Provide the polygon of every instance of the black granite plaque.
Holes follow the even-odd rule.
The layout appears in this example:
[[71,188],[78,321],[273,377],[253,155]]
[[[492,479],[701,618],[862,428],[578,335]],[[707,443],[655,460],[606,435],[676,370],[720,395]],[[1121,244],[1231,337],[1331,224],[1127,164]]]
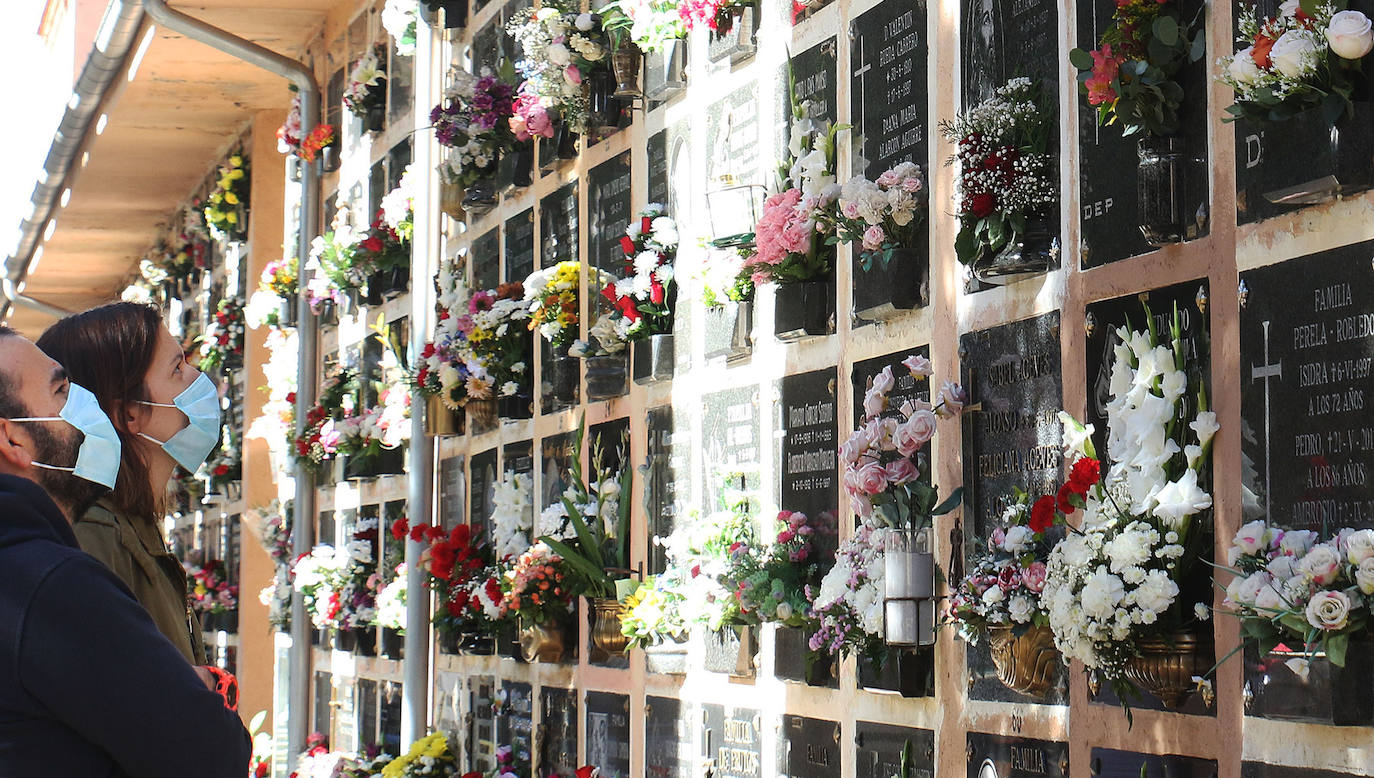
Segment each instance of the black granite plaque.
[[[503,34],[501,20],[498,15],[474,33],[471,46],[472,73],[480,75],[484,67],[494,72],[498,69],[502,53],[501,48]],[[476,0],[478,8],[489,0]]]
[[1057,78],[1061,69],[1057,26],[1058,4],[1052,0],[962,0],[960,33],[962,104],[969,107],[994,96],[996,89],[1014,77],[1022,76],[1043,81],[1049,104],[1055,104]]
[[631,152],[627,151],[591,169],[588,179],[588,210],[591,264],[616,276],[624,275],[625,257],[620,241],[632,216],[632,175]]
[[[1136,175],[1139,134],[1124,138],[1119,125],[1098,126],[1096,107],[1088,105],[1084,96],[1078,95],[1080,218],[1083,267],[1093,267],[1152,251],[1139,229]],[[1209,86],[1205,58],[1184,67],[1177,77],[1187,96],[1180,112],[1180,133],[1188,153],[1198,161],[1186,182],[1189,213],[1188,240],[1207,235],[1209,221],[1207,164],[1208,158],[1206,94]],[[1117,7],[1115,0],[1078,0],[1078,47],[1089,51],[1093,50]],[[1179,5],[1185,21],[1198,12],[1202,0],[1185,0]]]
[[531,441],[521,441],[508,444],[502,448],[502,464],[503,472],[516,472],[530,474],[534,473],[534,464],[532,452],[533,448]]
[[[837,41],[835,37],[831,37],[812,47],[793,56],[790,63],[793,93],[790,99],[785,88],[780,91],[779,116],[791,116],[791,102],[808,103],[813,120],[835,123],[837,116]],[[785,63],[779,75],[779,84],[788,84],[788,69]],[[785,141],[779,148],[786,148]]]
[[576,690],[551,687],[541,687],[541,720],[538,746],[539,756],[538,774],[543,778],[573,776],[580,765],[578,758],[578,701]]
[[468,678],[470,718],[466,759],[468,770],[485,772],[495,768],[495,753],[497,746],[496,717],[493,703],[496,695],[495,679],[490,676],[473,675]]
[[782,433],[777,464],[781,479],[779,505],[786,510],[802,512],[816,521],[829,512],[832,518],[838,506],[837,451],[839,444],[836,414],[837,376],[834,368],[784,377],[779,383],[776,428]]
[[576,445],[576,432],[568,432],[544,438],[540,441],[541,457],[541,477],[539,506],[546,507],[560,501],[564,491],[570,483],[570,473],[573,459],[579,455]]
[[472,285],[474,289],[494,289],[500,281],[500,261],[501,239],[499,228],[493,228],[472,241],[471,250]]
[[849,131],[853,152],[851,168],[854,174],[866,173],[872,178],[901,162],[910,161],[926,168],[928,156],[927,58],[926,25],[927,5],[925,1],[884,0],[877,5],[854,18],[850,25],[850,116],[854,127]]
[[759,420],[759,388],[755,385],[709,393],[702,398],[703,414],[702,450],[703,484],[703,513],[707,514],[728,507],[723,496],[730,490],[742,490],[757,494],[761,488],[760,472],[763,453]]
[[1369,726],[1374,723],[1374,642],[1356,635],[1347,648],[1344,667],[1335,666],[1322,652],[1305,652],[1301,645],[1280,645],[1270,653],[1261,655],[1254,644],[1247,645],[1243,653],[1245,688],[1245,710],[1248,716],[1340,726]]
[[668,203],[669,187],[668,133],[666,128],[649,136],[647,143],[647,193],[648,201],[652,203]]
[[497,737],[501,745],[510,746],[516,756],[517,764],[530,765],[533,745],[533,695],[531,683],[504,680],[498,692]]
[[891,367],[895,386],[888,395],[889,405],[883,416],[902,419],[901,406],[909,401],[930,401],[930,380],[917,381],[901,362],[911,356],[929,357],[929,346],[924,345],[882,356],[860,361],[854,364],[852,374],[854,424],[858,424],[865,416],[863,401],[874,377],[880,374],[884,368]]
[[1069,751],[1067,743],[1002,736],[971,732],[967,736],[967,778],[1034,778],[1038,776],[1049,776],[1053,778],[1066,778],[1069,774]]
[[1101,778],[1214,778],[1217,774],[1217,761],[1171,755],[1149,755],[1103,748],[1092,748],[1091,761],[1092,774]]
[[679,699],[650,696],[646,699],[645,722],[645,778],[690,778],[692,765],[693,741],[692,719],[688,710]]
[[969,407],[963,415],[964,513],[976,536],[984,539],[1000,521],[1016,487],[1034,496],[1057,493],[1063,461],[1061,446],[1062,430],[1056,415],[1063,407],[1060,347],[1060,314],[1056,311],[1038,317],[961,335],[960,340],[961,382],[969,394]]
[[1357,778],[1358,774],[1316,769],[1276,765],[1259,762],[1244,761],[1241,767],[1241,778]]
[[759,151],[761,137],[758,106],[758,84],[754,82],[738,88],[722,99],[715,102],[706,110],[706,139],[708,181],[715,182],[723,175],[731,175],[740,184],[766,184],[765,173],[769,166],[763,164]]
[[505,221],[505,269],[504,278],[506,282],[523,282],[534,268],[534,218],[533,209],[527,209]]
[[491,542],[490,516],[494,507],[493,502],[494,487],[499,477],[497,458],[497,450],[493,448],[471,456],[471,477],[472,481],[470,509],[470,522],[477,537],[483,538],[487,543]]
[[686,478],[690,471],[689,425],[686,417],[678,417],[671,405],[648,409],[647,415],[647,461],[641,469],[644,479],[645,497],[650,535],[648,554],[650,575],[661,573],[667,565],[665,550],[658,541],[667,539],[672,533],[683,508],[681,501],[685,495],[679,493],[679,478]]
[[586,692],[586,763],[600,768],[600,775],[606,778],[630,778],[630,704],[628,695],[601,692]]
[[607,477],[617,477],[623,467],[628,466],[630,447],[630,427],[628,418],[620,418],[592,426],[589,432],[589,461],[588,480],[597,477],[597,463],[590,460],[592,452],[599,449],[600,453],[599,471]]
[[573,181],[540,200],[540,232],[541,236],[540,267],[547,268],[565,260],[579,261],[578,182]]
[[448,529],[463,523],[464,517],[463,513],[465,496],[464,457],[460,455],[444,458],[440,463],[440,512],[440,521],[443,527]]
[[841,774],[841,726],[836,722],[791,715],[783,715],[778,751],[778,778],[838,778]]
[[[861,721],[856,724],[855,742],[856,746],[855,778],[933,778],[935,772],[934,753],[934,734],[931,730],[907,728]],[[910,753],[905,772],[903,772],[903,751]]]
[[1374,527],[1374,494],[1369,485],[1374,473],[1374,428],[1368,391],[1374,359],[1374,269],[1374,242],[1363,242],[1242,273],[1243,300],[1240,312],[1241,427],[1245,520],[1266,519],[1290,529],[1313,529],[1328,535],[1341,527]]
[[758,710],[729,707],[713,704],[702,705],[701,755],[704,768],[710,766],[713,778],[760,778],[763,774],[762,719]]
[[[1058,311],[1035,318],[961,336],[963,383],[970,393],[971,406],[963,413],[965,552],[983,548],[993,528],[1003,525],[1001,517],[1016,487],[1035,497],[1056,494],[1062,477],[1062,426],[1055,415],[1062,408],[1062,377],[1060,366]],[[966,658],[971,684],[968,691],[970,699],[1026,703],[1068,704],[1066,666],[1060,665],[1053,688],[1041,699],[1013,692],[1000,681],[986,642],[967,645]]]

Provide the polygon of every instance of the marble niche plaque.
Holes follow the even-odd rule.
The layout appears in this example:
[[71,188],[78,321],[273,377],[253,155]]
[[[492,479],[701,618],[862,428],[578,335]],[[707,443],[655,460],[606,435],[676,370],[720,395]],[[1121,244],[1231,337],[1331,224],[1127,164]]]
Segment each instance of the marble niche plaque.
[[[580,261],[580,224],[578,216],[578,183],[574,180],[541,200],[539,216],[540,236],[539,268],[551,268],[563,261]],[[543,374],[541,382],[542,411],[547,412],[566,405],[554,395],[551,375],[554,352],[548,340],[540,336],[538,340]],[[580,374],[580,362],[574,361],[567,366]],[[575,381],[578,385],[573,394],[580,395],[580,383]]]
[[706,131],[707,166],[709,186],[714,186],[723,174],[733,176],[738,184],[764,184],[766,168],[759,151],[761,136],[758,106],[759,83],[752,82],[737,89],[707,108]]
[[500,261],[501,239],[499,227],[494,227],[472,241],[470,254],[472,263],[472,286],[476,289],[494,289],[500,281]]
[[[856,726],[855,743],[856,747],[855,778],[934,778],[934,732],[930,730],[907,728],[861,721]],[[909,748],[910,760],[907,773],[903,773],[903,752]]]
[[586,692],[586,763],[600,768],[600,775],[604,778],[630,778],[630,725],[629,696],[604,692]]
[[822,515],[829,514],[832,527],[839,496],[837,473],[838,424],[836,416],[837,394],[837,374],[833,368],[783,377],[777,384],[778,402],[775,428],[780,438],[778,468],[781,478],[779,502],[783,509],[804,513],[814,521],[825,521]]
[[534,213],[532,208],[505,220],[505,282],[523,282],[534,269]]
[[495,679],[491,676],[473,675],[468,678],[469,719],[465,761],[469,771],[489,771],[495,768],[495,752],[498,747],[495,710],[493,704],[496,692]]
[[[1055,495],[1062,480],[1062,427],[1056,415],[1063,408],[1059,311],[967,334],[960,337],[961,381],[971,398],[962,416],[963,432],[965,555],[983,551],[993,529],[1006,525],[1001,516],[1013,499],[1014,488],[1028,493],[1033,502],[1039,495]],[[1066,703],[1067,688],[1062,667],[1058,682],[1043,701],[1011,691],[999,681],[985,642],[967,647],[968,671],[972,680],[969,698],[994,701]]]
[[911,161],[926,169],[928,156],[926,79],[928,46],[925,39],[927,10],[926,1],[885,0],[854,18],[850,24],[851,114],[855,126],[850,132],[854,174],[865,173],[871,178],[901,162]]
[[[509,745],[517,756],[517,763],[530,765],[533,748],[533,689],[530,683],[504,680],[498,693],[497,736],[500,745]],[[524,778],[532,778],[528,773]]]
[[1001,736],[970,732],[967,736],[967,778],[1036,778],[1041,775],[1053,778],[1066,778],[1069,774],[1069,751],[1067,743]]
[[668,130],[665,128],[649,136],[646,146],[647,164],[647,188],[648,202],[668,204],[669,196]]
[[758,494],[761,488],[760,472],[763,453],[759,416],[760,394],[757,384],[705,394],[702,399],[703,416],[702,445],[702,515],[727,508],[722,497],[728,490],[743,491]]
[[673,698],[649,696],[646,701],[645,718],[645,778],[692,778],[692,759],[694,744],[691,712],[680,700]]
[[658,540],[666,540],[672,533],[690,495],[679,490],[690,486],[685,479],[690,472],[690,432],[685,415],[679,416],[671,405],[650,408],[647,413],[647,459],[641,469],[644,479],[650,535],[648,551],[649,569],[650,574],[662,573],[667,563],[665,550]]
[[[1240,345],[1243,520],[1264,519],[1286,529],[1312,530],[1327,538],[1342,528],[1374,527],[1374,496],[1369,482],[1374,473],[1374,423],[1368,410],[1371,369],[1374,365],[1374,307],[1368,293],[1374,278],[1370,260],[1374,243],[1364,242],[1241,273]],[[1251,646],[1244,654],[1248,715],[1340,725],[1374,724],[1374,659],[1369,642],[1356,639],[1349,648],[1343,669],[1319,654],[1299,668],[1292,654],[1276,652],[1262,656]]]
[[463,523],[465,482],[464,475],[464,457],[459,455],[445,458],[440,462],[440,491],[439,495],[440,521],[445,530]]
[[489,522],[493,506],[492,497],[499,474],[497,467],[497,450],[493,448],[472,456],[471,461],[472,486],[470,500],[470,523],[477,537],[484,539],[487,543],[491,543],[491,529]]
[[[811,47],[792,56],[790,63],[790,74],[793,85],[793,92],[790,98],[786,89],[779,89],[778,117],[792,117],[792,102],[808,105],[812,119],[834,124],[837,116],[837,39],[832,36]],[[778,83],[784,86],[788,84],[789,72],[786,62],[778,74]],[[786,124],[778,123],[779,130],[790,133],[791,121]],[[786,149],[788,137],[781,134],[779,149]]]
[[783,715],[778,750],[778,778],[838,778],[841,774],[841,724],[832,721],[789,715]]
[[539,504],[542,509],[562,500],[562,494],[569,484],[570,475],[573,459],[579,455],[575,432],[565,432],[542,439],[540,444],[541,458],[541,479]]
[[702,708],[701,750],[702,770],[710,769],[713,778],[759,778],[763,775],[762,718],[758,710],[731,707],[706,703]]
[[1208,760],[1172,755],[1152,755],[1102,748],[1093,748],[1090,755],[1092,774],[1101,778],[1214,778],[1217,774],[1217,761]]
[[997,89],[1013,77],[1022,76],[1042,80],[1050,105],[1057,104],[1057,76],[1061,68],[1058,41],[1058,4],[1050,0],[961,0],[961,30],[960,28],[962,104],[967,108],[994,96]]
[[588,177],[588,210],[591,264],[618,277],[624,272],[625,256],[620,241],[633,214],[631,153],[627,151],[592,168]]
[[538,741],[539,765],[537,774],[543,778],[573,776],[580,765],[578,758],[578,703],[576,690],[553,687],[540,687],[541,717]]

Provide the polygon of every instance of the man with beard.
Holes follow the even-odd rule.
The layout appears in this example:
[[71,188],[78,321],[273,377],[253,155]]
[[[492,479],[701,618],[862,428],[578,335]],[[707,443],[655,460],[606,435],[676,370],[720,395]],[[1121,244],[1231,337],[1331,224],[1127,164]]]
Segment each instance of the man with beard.
[[0,325],[0,778],[185,778],[243,778],[252,752],[248,734],[230,706],[188,665],[122,583],[99,562],[80,550],[70,522],[116,483],[120,457],[119,437],[91,394],[68,381],[63,368],[13,330]]

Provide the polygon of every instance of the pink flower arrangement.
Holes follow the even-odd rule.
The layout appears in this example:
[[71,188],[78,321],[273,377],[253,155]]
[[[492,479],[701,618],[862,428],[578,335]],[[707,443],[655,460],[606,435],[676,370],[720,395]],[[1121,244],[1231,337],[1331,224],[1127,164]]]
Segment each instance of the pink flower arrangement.
[[[856,513],[867,521],[876,514],[890,526],[905,525],[914,517],[944,512],[934,506],[936,495],[935,488],[920,482],[923,451],[935,433],[937,417],[951,418],[960,412],[966,399],[964,389],[953,382],[945,382],[934,404],[919,400],[908,400],[899,408],[891,408],[889,395],[897,383],[891,365],[874,377],[863,401],[865,416],[860,425],[838,450],[845,464],[844,485]],[[902,364],[915,381],[926,381],[932,373],[929,361],[920,355],[910,355]]]
[[[767,198],[765,202],[762,216],[756,227],[755,234],[757,253],[753,260],[755,264],[778,266],[791,255],[806,255],[811,253],[817,224],[814,215],[816,205],[815,198],[804,198],[800,190],[793,188]],[[766,267],[754,271],[754,283],[762,283],[772,280]]]
[[718,29],[718,21],[723,11],[733,4],[728,0],[685,0],[678,4],[678,13],[688,30],[703,26],[713,31]]
[[520,91],[514,101],[514,115],[509,118],[510,128],[519,141],[526,141],[535,136],[550,138],[554,136],[553,122],[541,97],[533,92],[527,82],[521,85]]

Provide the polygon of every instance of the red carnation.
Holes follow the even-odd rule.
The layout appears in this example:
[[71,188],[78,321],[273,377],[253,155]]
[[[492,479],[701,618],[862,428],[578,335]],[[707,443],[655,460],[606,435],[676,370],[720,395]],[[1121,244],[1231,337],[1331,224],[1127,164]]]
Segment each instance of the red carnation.
[[436,347],[434,343],[431,342],[426,344],[422,350],[421,357],[427,359],[433,356],[436,351]]
[[409,524],[407,518],[400,518],[392,524],[391,531],[392,536],[398,541],[404,540],[409,530]]
[[450,534],[450,542],[458,546],[466,547],[470,544],[471,530],[469,526],[465,524],[459,524],[453,528]]
[[1085,494],[1090,487],[1098,482],[1100,478],[1100,464],[1098,460],[1086,457],[1082,457],[1075,462],[1071,469],[1069,482],[1078,494]]
[[453,572],[456,555],[454,548],[446,542],[440,542],[431,547],[430,551],[431,559],[430,571],[433,576],[445,580],[449,580]]
[[426,535],[429,541],[432,542],[445,538],[447,533],[441,527],[435,526],[427,526]]
[[636,246],[634,241],[628,236],[622,236],[620,239],[620,245],[625,254],[629,255],[635,253],[637,247]]
[[617,301],[618,297],[615,288],[615,284],[613,283],[607,283],[605,287],[601,291],[601,295],[613,303]]
[[384,244],[381,239],[375,236],[370,236],[360,244],[360,248],[370,253],[381,253],[384,248]]
[[426,530],[428,529],[428,525],[424,524],[416,524],[410,528],[410,537],[412,541],[419,542],[424,542],[426,535]]
[[1038,533],[1043,532],[1053,525],[1056,498],[1046,495],[1039,498],[1032,506],[1029,526],[1032,531]]
[[1066,515],[1072,514],[1075,509],[1074,504],[1070,501],[1070,497],[1078,493],[1070,483],[1066,483],[1060,489],[1056,498],[1056,506],[1058,511]]

